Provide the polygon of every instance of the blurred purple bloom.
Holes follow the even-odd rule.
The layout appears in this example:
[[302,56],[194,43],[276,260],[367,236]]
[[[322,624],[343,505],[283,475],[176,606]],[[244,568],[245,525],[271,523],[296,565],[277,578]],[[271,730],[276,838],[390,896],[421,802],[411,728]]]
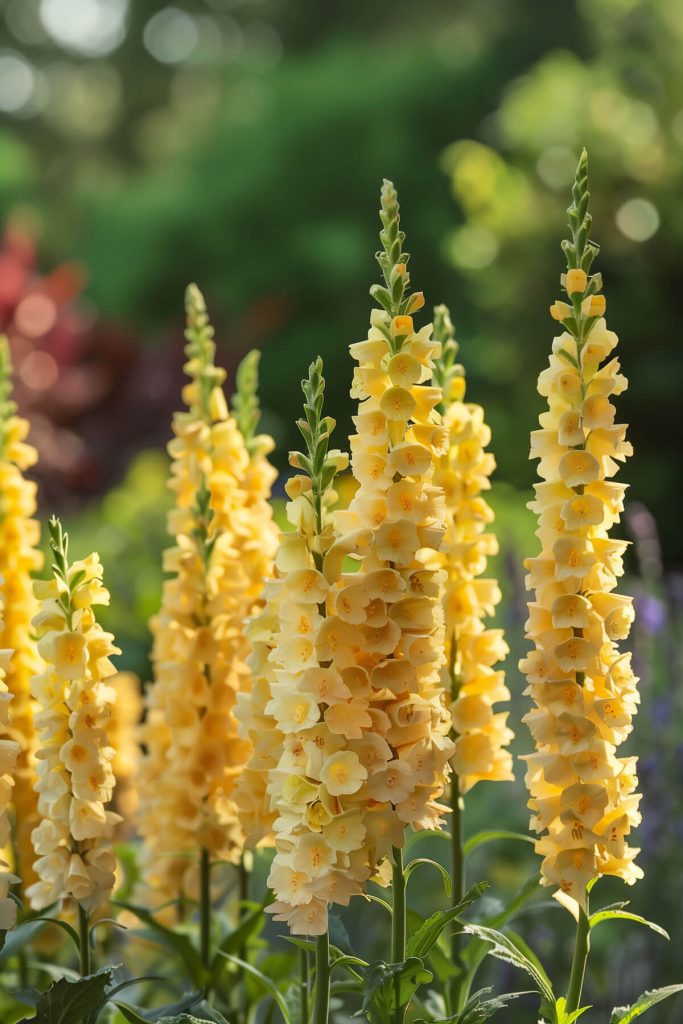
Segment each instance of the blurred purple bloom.
[[635,599],[636,615],[639,623],[646,633],[653,635],[659,633],[664,627],[666,623],[666,607],[663,602],[653,595],[647,594],[639,594]]

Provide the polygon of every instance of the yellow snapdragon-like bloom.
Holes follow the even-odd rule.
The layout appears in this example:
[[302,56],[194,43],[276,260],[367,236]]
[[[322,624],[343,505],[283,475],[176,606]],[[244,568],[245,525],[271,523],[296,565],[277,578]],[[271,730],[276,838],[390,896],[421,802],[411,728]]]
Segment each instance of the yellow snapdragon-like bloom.
[[631,451],[623,425],[615,423],[616,410],[610,399],[628,386],[613,352],[618,339],[605,325],[600,275],[587,276],[597,247],[587,240],[590,225],[585,152],[579,164],[569,219],[574,241],[564,243],[570,269],[563,281],[570,304],[561,316],[565,331],[554,340],[548,368],[540,374],[538,388],[549,404],[531,438],[531,456],[540,460],[535,500],[529,504],[539,520],[540,555],[527,561],[527,587],[536,593],[530,606],[527,633],[535,648],[520,664],[536,707],[525,717],[538,750],[527,757],[532,828],[543,835],[538,841],[543,880],[586,907],[586,885],[599,875],[618,875],[630,884],[643,874],[633,861],[638,851],[628,845],[630,833],[640,820],[634,757],[617,757],[617,749],[630,732],[639,699],[629,654],[620,653],[618,642],[627,636],[633,618],[632,599],[614,593],[627,542],[610,538],[610,529],[619,519],[626,486],[611,479]]
[[211,859],[238,860],[244,842],[234,799],[235,784],[250,753],[250,745],[238,736],[234,711],[237,695],[251,686],[251,675],[245,660],[249,648],[242,623],[259,608],[263,578],[270,573],[277,536],[268,499],[275,472],[265,457],[274,445],[268,436],[253,436],[257,414],[255,354],[241,367],[234,413],[229,413],[222,387],[226,372],[214,365],[215,346],[203,299],[194,285],[187,290],[187,371],[190,381],[182,391],[187,408],[173,417],[174,438],[168,446],[172,460],[170,485],[176,500],[167,525],[175,544],[165,552],[164,567],[169,576],[164,586],[160,613],[152,620],[154,681],[147,695],[147,716],[142,736],[146,751],[141,767],[139,826],[143,839],[143,877],[160,895],[171,896],[194,887],[198,853],[204,850]]
[[38,607],[32,592],[31,573],[42,568],[42,554],[37,549],[40,533],[39,523],[33,518],[36,510],[36,484],[25,478],[24,472],[36,463],[37,453],[25,440],[29,429],[27,421],[16,414],[16,405],[11,399],[11,364],[7,339],[0,336],[0,599],[4,621],[0,634],[0,648],[11,648],[14,654],[7,668],[6,683],[13,698],[10,734],[19,746],[12,797],[14,824],[12,841],[15,870],[20,874],[23,886],[30,884],[37,878],[33,869],[34,855],[30,835],[38,820],[35,784],[35,754],[37,738],[34,722],[35,703],[30,692],[30,678],[40,670],[41,662],[31,635],[30,622]]
[[443,344],[436,375],[444,390],[442,423],[448,432],[448,450],[437,460],[433,482],[444,490],[447,530],[438,558],[447,575],[445,596],[446,652],[452,686],[451,712],[456,750],[451,763],[463,795],[480,780],[513,781],[511,753],[505,749],[514,736],[507,725],[507,713],[495,710],[494,705],[510,699],[503,671],[495,667],[508,653],[502,630],[485,628],[485,619],[492,615],[502,596],[496,580],[481,578],[486,569],[488,557],[499,552],[496,535],[487,531],[495,516],[482,493],[490,488],[490,476],[495,467],[494,456],[485,450],[491,437],[481,406],[465,402],[465,370],[453,362],[458,351],[448,309],[443,305],[435,310],[435,335]]
[[[10,838],[11,826],[8,814],[9,805],[13,795],[14,778],[20,747],[11,737],[10,718],[10,707],[13,697],[6,683],[6,679],[11,663],[13,651],[0,648],[0,849],[7,847]],[[10,885],[20,880],[8,870],[9,866],[0,855],[0,932],[13,926],[16,919],[16,903],[8,894]]]
[[[382,191],[383,253],[379,256],[387,287],[377,286],[372,292],[386,308],[373,310],[368,338],[350,347],[356,366],[351,394],[360,402],[351,439],[352,468],[358,487],[347,511],[335,513],[332,543],[329,528],[323,523],[323,543],[312,547],[306,565],[289,561],[286,578],[276,583],[280,605],[279,630],[270,656],[275,676],[264,712],[275,719],[284,746],[277,765],[269,771],[268,793],[275,808],[276,855],[269,881],[278,899],[273,909],[295,934],[323,934],[330,902],[346,905],[384,865],[393,848],[403,846],[405,825],[423,829],[439,825],[444,808],[439,804],[453,751],[441,672],[444,661],[443,570],[431,564],[444,533],[443,493],[432,482],[434,457],[446,451],[447,435],[435,410],[442,398],[440,389],[430,385],[434,359],[440,348],[428,327],[415,331],[411,314],[425,303],[420,293],[404,296],[409,281],[395,189],[387,181]],[[345,557],[359,559],[359,572],[346,572]],[[308,510],[301,504],[301,529],[306,529]]]
[[116,672],[109,656],[120,653],[111,634],[104,632],[95,619],[95,605],[108,604],[109,596],[102,582],[102,567],[96,554],[69,564],[66,539],[57,520],[50,521],[54,553],[54,573],[51,581],[38,581],[33,585],[41,606],[32,623],[46,668],[32,680],[32,691],[40,710],[35,714],[39,738],[36,786],[40,823],[32,832],[38,880],[26,890],[33,907],[39,910],[58,900],[72,898],[88,913],[105,903],[114,885],[116,861],[110,840],[120,816],[108,809],[115,782],[111,765],[114,755],[106,731],[116,694],[107,680]]
[[122,833],[128,832],[132,824],[138,803],[137,775],[140,761],[139,730],[143,707],[140,680],[134,672],[120,671],[109,681],[117,696],[112,707],[112,714],[108,729],[110,743],[115,753],[112,766],[116,780],[115,805],[123,820],[121,824]]

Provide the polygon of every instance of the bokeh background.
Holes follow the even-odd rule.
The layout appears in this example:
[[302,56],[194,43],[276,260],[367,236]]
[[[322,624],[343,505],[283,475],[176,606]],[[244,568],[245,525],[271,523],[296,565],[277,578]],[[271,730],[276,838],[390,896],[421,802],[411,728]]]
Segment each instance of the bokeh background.
[[[541,405],[534,388],[554,331],[546,308],[557,295],[565,211],[578,152],[589,148],[594,217],[611,327],[617,330],[630,389],[619,401],[637,453],[626,469],[631,498],[623,529],[632,542],[627,583],[640,611],[632,642],[642,680],[643,708],[629,750],[641,754],[644,880],[633,893],[633,908],[672,930],[672,945],[633,925],[607,925],[596,934],[588,1021],[607,1021],[610,995],[625,1004],[647,987],[682,980],[679,909],[683,898],[683,717],[680,688],[683,604],[680,448],[683,201],[683,3],[679,0],[438,0],[328,3],[300,0],[0,0],[0,325],[11,337],[19,401],[40,452],[41,511],[65,515],[79,550],[99,548],[114,598],[107,617],[123,648],[122,666],[147,675],[147,620],[159,601],[166,493],[165,445],[182,378],[183,289],[193,279],[204,289],[219,332],[220,357],[231,373],[247,348],[262,348],[263,426],[275,435],[283,470],[299,403],[298,383],[315,354],[325,357],[330,411],[338,418],[341,445],[350,425],[348,344],[365,336],[376,245],[379,184],[388,175],[399,187],[414,283],[432,304],[446,300],[452,308],[472,399],[486,405],[499,467],[494,492],[502,550],[497,566],[507,597],[501,613],[513,650],[508,664],[518,753],[529,749],[522,681],[514,665],[524,646],[523,558],[536,549],[526,502],[534,474],[527,443]],[[468,831],[493,824],[526,830],[521,764],[516,786],[478,786],[468,803]],[[518,927],[557,974],[568,961],[572,927],[564,910],[523,917]],[[475,873],[492,877],[499,894],[514,891],[537,866],[527,849],[491,849]],[[672,1000],[656,1012],[662,1024],[683,1019]],[[528,1008],[506,1011],[506,1021],[530,1020]],[[504,982],[524,988],[524,978],[505,971]],[[605,903],[624,895],[605,884]]]

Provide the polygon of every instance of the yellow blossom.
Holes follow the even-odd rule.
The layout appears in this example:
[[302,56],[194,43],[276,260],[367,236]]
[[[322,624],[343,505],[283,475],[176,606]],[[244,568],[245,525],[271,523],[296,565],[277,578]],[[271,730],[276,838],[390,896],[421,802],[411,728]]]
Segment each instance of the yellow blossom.
[[12,848],[14,869],[21,877],[24,887],[37,879],[33,869],[34,855],[30,834],[37,823],[37,795],[34,789],[37,734],[34,722],[35,704],[30,691],[30,677],[40,670],[41,661],[31,636],[30,621],[38,609],[32,588],[31,573],[41,568],[43,559],[37,548],[39,541],[39,523],[33,518],[36,510],[36,484],[24,478],[24,472],[36,463],[38,453],[26,441],[29,429],[27,421],[17,415],[15,403],[11,399],[11,362],[7,338],[0,338],[0,608],[5,622],[0,634],[0,648],[10,648],[15,652],[7,668],[6,683],[13,698],[10,735],[19,747],[12,794],[13,816]]
[[527,635],[536,647],[520,664],[536,707],[525,716],[538,752],[527,757],[532,828],[543,833],[537,844],[543,880],[586,907],[588,883],[601,874],[617,874],[630,884],[641,874],[627,840],[639,820],[634,759],[617,757],[617,748],[630,731],[637,704],[636,678],[616,643],[627,636],[633,617],[632,599],[614,593],[626,543],[609,539],[608,531],[620,516],[624,486],[608,482],[631,451],[625,439],[625,425],[614,425],[615,407],[609,399],[627,386],[616,358],[601,366],[618,341],[601,318],[605,308],[604,296],[595,294],[599,276],[588,276],[597,248],[586,238],[591,215],[579,212],[579,198],[587,210],[585,158],[581,160],[569,215],[574,239],[566,248],[570,267],[563,284],[572,305],[571,330],[555,340],[548,368],[539,376],[539,392],[548,399],[548,411],[540,415],[542,430],[532,434],[532,456],[540,459],[536,498],[529,506],[539,517],[540,556],[529,560],[528,587],[536,593],[528,608]]
[[511,754],[505,749],[513,737],[506,723],[507,713],[494,711],[496,703],[510,699],[502,672],[493,666],[509,652],[501,631],[486,628],[485,617],[492,614],[501,597],[496,580],[476,579],[486,571],[488,556],[498,552],[496,536],[485,531],[493,520],[493,513],[481,493],[490,487],[489,478],[496,464],[485,449],[491,437],[481,407],[465,402],[464,369],[454,362],[458,350],[447,306],[435,309],[435,327],[443,349],[437,364],[437,376],[444,389],[443,421],[449,432],[449,446],[437,461],[434,482],[444,488],[447,531],[438,559],[447,576],[445,595],[446,646],[452,680],[451,711],[455,736],[454,768],[460,794],[464,794],[480,780],[504,781],[513,779]]
[[108,600],[102,581],[100,560],[93,556],[86,565],[68,562],[67,540],[57,519],[50,522],[54,558],[53,575],[59,581],[60,601],[66,619],[61,632],[49,630],[40,611],[32,621],[46,665],[44,671],[32,679],[32,690],[39,709],[35,719],[39,732],[36,787],[40,822],[32,832],[38,880],[28,887],[27,894],[33,907],[39,910],[60,899],[74,899],[88,913],[106,903],[114,884],[116,860],[112,847],[113,829],[120,819],[107,805],[111,803],[115,780],[112,768],[113,751],[106,731],[116,693],[104,680],[115,671],[111,666],[103,672],[100,662],[119,652],[110,633],[105,633],[89,611],[90,600],[76,609],[71,596],[79,589]]
[[163,900],[194,889],[200,852],[207,851],[212,860],[238,861],[244,840],[235,802],[235,785],[251,752],[251,744],[238,736],[235,706],[238,695],[250,689],[251,674],[246,662],[250,644],[242,623],[260,609],[262,579],[271,573],[276,534],[268,499],[275,474],[266,457],[273,447],[271,438],[254,433],[258,422],[256,352],[245,358],[238,371],[236,393],[229,411],[222,392],[225,372],[215,365],[215,345],[203,298],[195,286],[188,287],[186,298],[187,322],[186,372],[191,380],[182,391],[188,407],[174,415],[169,486],[176,500],[167,525],[174,542],[163,561],[170,578],[165,580],[160,611],[152,620],[154,679],[146,694],[147,714],[140,734],[146,751],[140,766],[138,826],[143,838],[143,881]]

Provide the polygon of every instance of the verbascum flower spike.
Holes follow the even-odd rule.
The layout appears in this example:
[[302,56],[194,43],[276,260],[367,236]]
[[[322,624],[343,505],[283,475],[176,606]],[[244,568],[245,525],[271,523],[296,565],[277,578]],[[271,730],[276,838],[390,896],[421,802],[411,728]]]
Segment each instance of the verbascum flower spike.
[[[9,817],[9,806],[12,799],[14,783],[14,774],[20,750],[19,745],[11,738],[10,719],[10,707],[13,697],[6,683],[6,678],[13,652],[6,649],[0,649],[0,850],[8,847],[11,833],[11,823]],[[11,885],[18,882],[18,878],[9,871],[9,866],[0,855],[0,940],[4,931],[14,926],[16,918],[16,903],[8,894]],[[3,624],[0,618],[0,629]]]
[[[285,921],[294,934],[325,935],[327,928],[329,903],[347,905],[352,894],[360,891],[367,872],[354,854],[363,849],[364,832],[358,814],[347,810],[347,798],[359,788],[366,774],[355,755],[344,751],[335,713],[345,708],[352,695],[340,673],[332,666],[322,638],[327,619],[329,586],[321,569],[334,541],[328,511],[336,496],[332,486],[336,473],[348,465],[348,456],[328,446],[335,421],[323,414],[324,382],[321,359],[317,359],[304,382],[304,418],[298,421],[306,451],[290,453],[290,464],[300,471],[287,482],[287,515],[295,530],[282,536],[276,559],[277,578],[267,582],[267,606],[260,622],[254,663],[268,668],[254,679],[252,698],[241,710],[242,723],[254,740],[254,757],[244,780],[242,806],[248,806],[248,792],[255,784],[254,802],[266,802],[265,826],[273,828],[276,850],[268,881],[276,900],[268,909],[278,921]],[[263,783],[250,777],[265,772]]]
[[[388,872],[390,854],[395,862],[403,845],[405,827],[430,828],[439,826],[445,808],[438,802],[446,786],[453,749],[442,672],[444,661],[443,585],[447,574],[439,567],[437,552],[445,532],[444,492],[433,483],[434,461],[448,451],[448,433],[439,420],[440,388],[431,385],[432,371],[441,346],[431,335],[431,325],[415,330],[412,314],[424,306],[423,294],[409,292],[408,254],[403,251],[404,233],[400,230],[397,194],[393,185],[386,180],[381,193],[382,250],[377,256],[385,281],[370,290],[382,308],[372,310],[368,338],[349,347],[356,364],[351,394],[359,403],[350,440],[353,474],[359,486],[347,510],[337,513],[334,521],[340,537],[326,557],[323,569],[332,609],[319,640],[319,654],[330,661],[350,691],[350,697],[327,715],[340,742],[354,788],[343,804],[356,814],[365,837],[362,854],[369,873]],[[345,572],[343,553],[356,550],[361,556],[361,568],[357,574]]]
[[486,450],[492,436],[481,406],[465,402],[465,376],[463,367],[455,362],[458,350],[450,315],[446,305],[435,308],[434,337],[441,342],[441,353],[435,364],[434,378],[443,391],[442,422],[448,433],[448,451],[437,459],[433,482],[444,490],[447,529],[439,560],[447,576],[445,594],[446,647],[455,751],[451,762],[454,772],[453,782],[464,795],[480,780],[505,781],[513,779],[511,754],[506,749],[514,735],[506,725],[508,714],[493,707],[510,699],[503,672],[495,667],[509,652],[501,629],[486,629],[485,620],[492,615],[502,596],[496,579],[483,578],[489,557],[498,553],[497,537],[487,530],[495,518],[482,493],[490,488],[490,477],[495,467],[495,457]]
[[112,766],[116,780],[115,805],[122,818],[120,833],[124,835],[130,835],[138,803],[137,777],[140,759],[139,730],[143,707],[140,680],[134,672],[120,671],[110,680],[110,684],[115,691],[116,698],[112,707],[112,715],[108,730],[111,745],[115,753]]
[[29,429],[27,421],[17,415],[17,408],[11,397],[11,359],[7,339],[0,335],[0,599],[4,621],[0,634],[0,648],[10,648],[15,652],[7,668],[5,682],[13,698],[10,734],[19,746],[12,800],[14,818],[11,860],[25,887],[36,880],[33,864],[35,858],[30,834],[38,822],[35,761],[37,735],[34,723],[35,703],[31,695],[30,682],[33,675],[40,671],[41,661],[31,634],[30,622],[38,608],[33,594],[31,573],[42,568],[43,558],[37,547],[40,537],[39,523],[33,517],[36,510],[36,485],[23,475],[37,461],[37,452],[25,441]]
[[197,894],[198,865],[219,860],[237,862],[242,854],[243,836],[234,799],[235,783],[250,754],[250,745],[238,737],[234,709],[238,694],[251,686],[243,621],[259,609],[263,577],[270,575],[277,536],[268,499],[275,474],[266,457],[274,444],[266,435],[257,436],[256,359],[253,355],[238,373],[238,391],[230,414],[223,392],[224,370],[216,366],[213,333],[201,292],[192,284],[186,292],[186,372],[190,379],[182,391],[187,408],[175,414],[169,452],[172,459],[170,485],[176,503],[167,520],[173,544],[164,555],[164,569],[170,575],[164,585],[160,613],[152,620],[154,680],[147,694],[147,717],[141,733],[146,753],[141,763],[138,823],[143,839],[143,878],[164,900],[182,893]]
[[535,647],[519,665],[530,683],[527,690],[537,706],[525,717],[536,743],[536,752],[527,757],[532,828],[542,835],[536,849],[543,856],[542,879],[586,909],[588,884],[601,875],[617,875],[630,884],[643,874],[633,861],[638,851],[628,845],[631,831],[640,821],[635,757],[617,757],[617,749],[630,732],[639,697],[628,653],[621,653],[617,642],[627,637],[633,617],[632,599],[615,593],[626,542],[609,536],[622,511],[625,485],[612,482],[620,464],[632,453],[624,425],[615,423],[615,407],[609,399],[625,390],[627,382],[613,353],[618,337],[605,326],[601,276],[590,271],[598,246],[590,240],[591,217],[588,208],[587,158],[584,152],[579,163],[568,214],[572,239],[563,243],[569,269],[561,278],[568,302],[555,304],[550,313],[562,323],[563,332],[554,339],[549,365],[539,376],[538,390],[549,404],[531,438],[531,456],[540,460],[535,500],[529,504],[539,521],[540,555],[527,561],[527,587],[534,592],[526,630]]
[[86,916],[106,902],[114,885],[116,862],[110,839],[120,816],[108,809],[115,783],[111,765],[114,755],[106,731],[116,693],[107,681],[116,671],[109,657],[119,653],[112,635],[102,630],[95,617],[95,606],[109,603],[109,595],[102,582],[102,566],[96,553],[80,561],[68,561],[68,540],[56,518],[49,523],[53,556],[52,579],[33,584],[40,607],[32,622],[46,669],[32,679],[32,691],[39,707],[36,719],[39,735],[36,788],[41,821],[31,835],[38,858],[35,865],[38,880],[26,890],[34,909],[42,909],[58,900],[72,899]]

